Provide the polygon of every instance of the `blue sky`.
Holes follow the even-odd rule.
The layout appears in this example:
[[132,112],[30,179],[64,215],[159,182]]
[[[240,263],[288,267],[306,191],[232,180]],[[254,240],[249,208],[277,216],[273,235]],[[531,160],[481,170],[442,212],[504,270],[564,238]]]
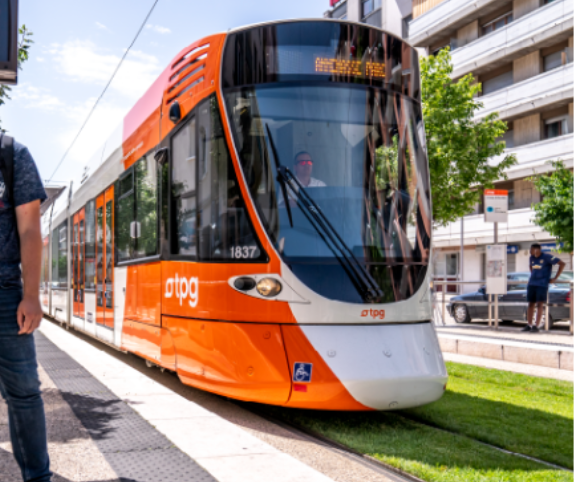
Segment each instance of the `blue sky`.
[[[30,59],[19,74],[19,84],[12,90],[12,99],[0,108],[2,127],[18,140],[28,146],[38,166],[43,179],[49,178],[132,39],[154,0],[100,0],[96,1],[62,0],[20,0],[19,24],[25,23],[34,33]],[[217,1],[183,0],[160,0],[148,23],[80,138],[53,180],[65,182],[76,177],[92,154],[100,147],[136,101],[180,50],[201,37],[242,25],[278,19],[322,17],[323,12],[329,8],[329,0],[221,0]]]

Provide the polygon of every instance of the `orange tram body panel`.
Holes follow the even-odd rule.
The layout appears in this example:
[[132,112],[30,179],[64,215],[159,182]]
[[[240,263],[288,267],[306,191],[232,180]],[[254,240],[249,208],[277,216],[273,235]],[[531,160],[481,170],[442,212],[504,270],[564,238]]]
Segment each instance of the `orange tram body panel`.
[[65,190],[43,216],[44,243],[41,299],[46,315],[176,373],[184,383],[231,398],[290,407],[329,410],[390,410],[423,405],[441,397],[448,378],[433,325],[429,281],[431,221],[429,177],[421,110],[418,56],[412,47],[382,30],[358,24],[327,20],[298,20],[255,25],[200,39],[179,53],[87,164],[88,174]]

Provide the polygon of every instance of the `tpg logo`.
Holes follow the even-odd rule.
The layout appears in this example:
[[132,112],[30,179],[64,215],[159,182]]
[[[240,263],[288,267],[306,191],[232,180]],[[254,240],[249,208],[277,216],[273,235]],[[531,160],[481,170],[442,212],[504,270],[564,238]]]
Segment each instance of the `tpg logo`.
[[184,300],[189,296],[188,302],[190,307],[196,307],[198,302],[198,297],[199,285],[197,277],[193,277],[188,280],[186,277],[179,277],[176,272],[175,278],[167,278],[166,285],[165,298],[169,298],[173,297],[175,287],[175,295],[179,300],[180,306],[182,306]]
[[383,310],[375,310],[371,309],[369,310],[363,310],[361,314],[361,317],[367,317],[369,316],[375,319],[379,319],[383,320],[385,317],[385,311]]

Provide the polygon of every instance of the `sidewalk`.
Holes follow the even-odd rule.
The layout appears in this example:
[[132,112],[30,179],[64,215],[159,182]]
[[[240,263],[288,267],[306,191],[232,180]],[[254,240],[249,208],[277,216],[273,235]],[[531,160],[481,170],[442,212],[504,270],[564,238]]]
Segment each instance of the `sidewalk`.
[[[80,335],[73,334],[44,319],[41,329],[35,334],[46,410],[50,453],[55,482],[334,482],[397,482],[402,478],[376,473],[357,462],[257,416],[232,401],[183,385],[176,376],[145,367],[145,361],[135,356],[123,354]],[[6,406],[0,399],[0,482],[21,482],[19,470],[12,456],[8,431]]]

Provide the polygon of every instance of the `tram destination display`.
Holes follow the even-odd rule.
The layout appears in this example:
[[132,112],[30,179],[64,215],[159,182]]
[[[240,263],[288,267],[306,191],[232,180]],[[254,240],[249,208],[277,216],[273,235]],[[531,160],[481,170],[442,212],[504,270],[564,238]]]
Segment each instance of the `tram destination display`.
[[0,84],[17,84],[17,79],[18,33],[17,22],[18,0],[0,0]]

